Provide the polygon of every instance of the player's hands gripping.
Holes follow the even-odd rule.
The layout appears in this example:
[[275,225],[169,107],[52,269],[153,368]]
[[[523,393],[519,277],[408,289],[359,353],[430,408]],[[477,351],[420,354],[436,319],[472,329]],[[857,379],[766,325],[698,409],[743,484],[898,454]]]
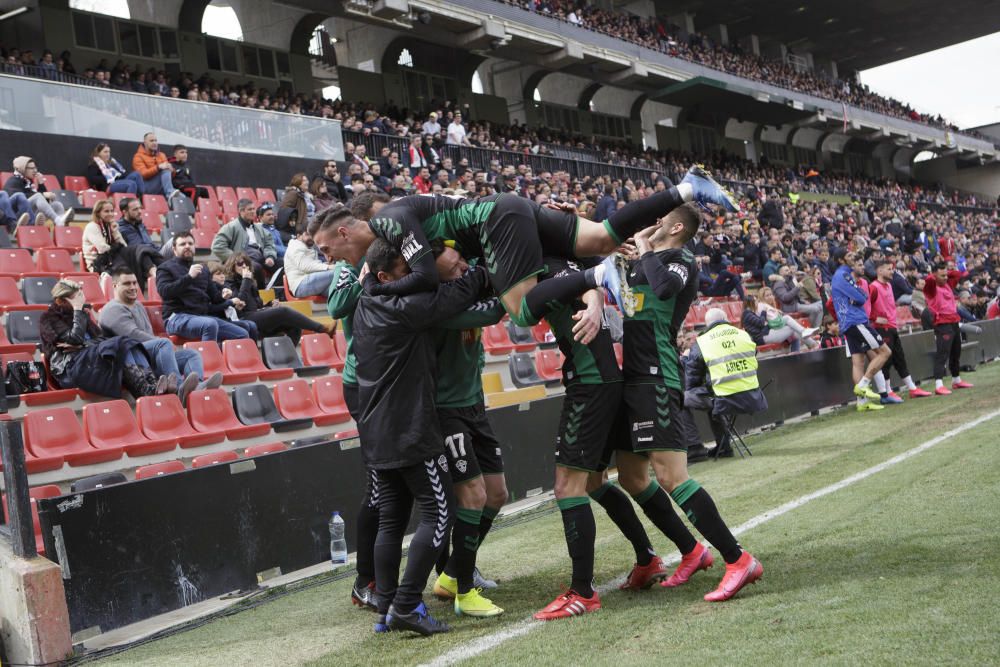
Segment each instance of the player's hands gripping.
[[594,340],[601,329],[602,325],[604,296],[601,290],[591,290],[584,294],[583,300],[588,307],[577,312],[572,316],[576,323],[573,328],[574,339],[584,345],[588,344]]

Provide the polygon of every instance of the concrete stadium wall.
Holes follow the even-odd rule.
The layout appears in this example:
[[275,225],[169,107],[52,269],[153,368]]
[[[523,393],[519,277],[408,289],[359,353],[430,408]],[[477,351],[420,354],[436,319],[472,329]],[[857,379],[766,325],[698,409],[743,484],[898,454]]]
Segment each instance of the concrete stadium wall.
[[950,187],[976,193],[994,202],[1000,195],[1000,164],[991,164],[979,166],[968,166],[961,169],[954,156],[949,156],[911,164],[914,179],[925,182],[942,183]]

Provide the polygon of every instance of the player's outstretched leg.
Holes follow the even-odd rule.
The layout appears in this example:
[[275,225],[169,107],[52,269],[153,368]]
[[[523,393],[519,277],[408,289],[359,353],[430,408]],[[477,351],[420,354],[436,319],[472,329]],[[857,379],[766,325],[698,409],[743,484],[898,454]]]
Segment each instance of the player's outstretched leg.
[[721,517],[711,496],[694,480],[689,478],[686,471],[686,455],[682,452],[659,451],[651,454],[652,465],[660,482],[670,490],[670,495],[698,530],[721,554],[726,563],[726,570],[723,578],[717,589],[705,595],[705,601],[725,601],[736,595],[743,587],[760,579],[763,574],[763,567],[750,553],[742,549]]
[[374,551],[379,525],[378,502],[377,488],[374,482],[376,472],[366,469],[366,491],[356,517],[357,552],[356,578],[351,595],[352,604],[372,610],[376,610]]

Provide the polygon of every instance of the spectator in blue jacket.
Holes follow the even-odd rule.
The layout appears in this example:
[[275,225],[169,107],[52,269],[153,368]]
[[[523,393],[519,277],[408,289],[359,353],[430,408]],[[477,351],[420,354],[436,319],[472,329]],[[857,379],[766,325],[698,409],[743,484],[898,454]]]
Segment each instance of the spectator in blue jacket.
[[287,248],[282,238],[280,231],[275,227],[276,213],[276,207],[274,203],[270,202],[263,202],[257,209],[257,215],[258,221],[272,236],[279,263],[283,261]]

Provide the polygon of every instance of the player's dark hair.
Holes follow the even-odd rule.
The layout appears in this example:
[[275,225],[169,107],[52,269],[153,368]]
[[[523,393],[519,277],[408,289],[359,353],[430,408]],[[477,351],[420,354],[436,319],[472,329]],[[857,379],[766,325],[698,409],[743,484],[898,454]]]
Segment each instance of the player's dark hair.
[[376,238],[371,244],[365,254],[365,258],[371,272],[377,275],[378,272],[390,272],[402,258],[401,252],[386,241],[380,238]]
[[188,238],[194,239],[193,235],[190,231],[186,230],[182,231],[179,231],[174,234],[171,240],[171,247],[175,248],[178,239],[187,237]]
[[699,230],[702,222],[702,218],[700,210],[697,205],[692,202],[688,202],[673,210],[670,214],[671,217],[676,216],[676,221],[682,223],[685,229],[683,241],[686,242],[695,236]]
[[429,245],[433,256],[436,260],[444,252],[447,247],[442,239],[433,239],[429,241]]
[[314,230],[314,234],[342,225],[345,226],[352,226],[355,220],[350,209],[346,207],[341,207],[337,208],[331,207],[318,218],[319,222],[318,227]]
[[948,266],[946,262],[936,262],[933,266],[933,271],[935,272],[943,270],[947,270]]
[[134,270],[125,266],[120,266],[113,270],[111,274],[114,281],[116,282],[124,275],[135,275]]
[[376,202],[386,203],[391,199],[386,193],[380,192],[365,191],[355,196],[351,202],[350,209],[354,218],[361,220],[368,220],[371,216],[371,210]]
[[133,201],[138,201],[137,197],[125,197],[120,200],[118,205],[120,212],[124,213],[128,208]]
[[895,262],[888,258],[884,258],[879,260],[875,263],[877,268],[886,265],[890,265],[895,267]]

